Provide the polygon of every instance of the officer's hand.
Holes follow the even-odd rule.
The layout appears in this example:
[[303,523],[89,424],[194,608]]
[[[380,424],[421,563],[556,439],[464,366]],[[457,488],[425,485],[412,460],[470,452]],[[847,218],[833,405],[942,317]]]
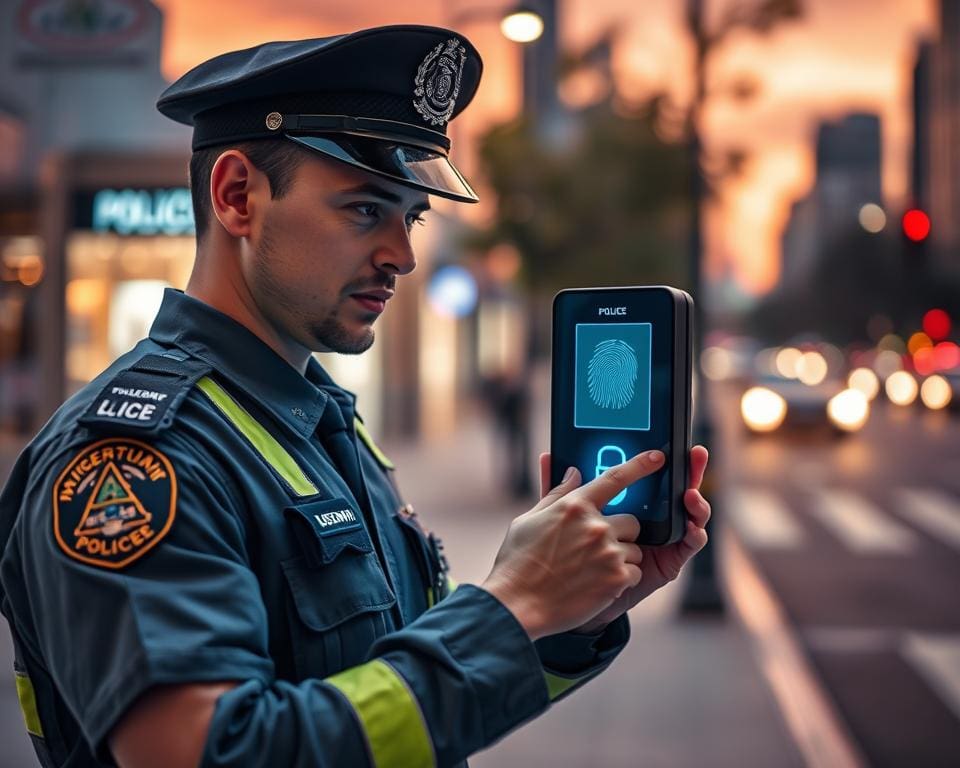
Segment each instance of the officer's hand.
[[[643,579],[639,585],[626,591],[609,606],[576,630],[584,632],[596,632],[657,590],[677,577],[688,560],[705,546],[708,538],[705,527],[710,518],[711,510],[710,505],[699,492],[708,460],[708,453],[705,447],[697,445],[690,452],[690,487],[685,491],[684,501],[688,514],[685,535],[681,540],[669,546],[653,547],[641,547],[644,558]],[[540,479],[541,497],[548,493],[551,466],[549,453],[540,454]]]
[[634,542],[639,533],[639,524],[633,515],[602,516],[600,510],[626,487],[660,468],[664,458],[659,451],[643,453],[609,469],[586,485],[580,486],[580,473],[574,468],[559,486],[544,494],[537,506],[513,521],[498,554],[492,571],[482,586],[503,602],[515,615],[532,639],[578,627],[604,610],[626,591],[640,584],[642,551]]

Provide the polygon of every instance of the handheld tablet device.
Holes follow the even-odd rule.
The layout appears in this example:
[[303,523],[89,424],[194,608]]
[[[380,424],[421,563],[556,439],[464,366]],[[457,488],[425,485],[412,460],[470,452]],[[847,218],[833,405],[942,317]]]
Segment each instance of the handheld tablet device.
[[553,307],[551,429],[551,487],[558,485],[569,466],[577,466],[585,483],[609,468],[643,451],[659,448],[667,457],[661,470],[630,485],[602,510],[604,514],[633,513],[642,524],[638,544],[661,545],[677,541],[684,535],[686,516],[682,496],[688,484],[691,437],[692,331],[692,298],[685,292],[666,286],[566,289],[555,295]]

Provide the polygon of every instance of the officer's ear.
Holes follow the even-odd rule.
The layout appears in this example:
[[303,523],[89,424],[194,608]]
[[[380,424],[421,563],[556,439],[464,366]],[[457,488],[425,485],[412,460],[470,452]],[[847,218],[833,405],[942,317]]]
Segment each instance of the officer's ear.
[[252,219],[264,200],[270,200],[270,191],[268,179],[257,169],[242,151],[231,149],[223,152],[217,159],[211,171],[209,193],[213,212],[220,224],[228,234],[234,237],[248,237],[252,231]]

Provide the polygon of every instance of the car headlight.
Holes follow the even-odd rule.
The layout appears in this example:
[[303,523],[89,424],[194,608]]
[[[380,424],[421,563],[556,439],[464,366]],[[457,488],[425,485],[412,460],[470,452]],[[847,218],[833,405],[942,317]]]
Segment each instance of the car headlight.
[[921,400],[930,410],[938,410],[946,407],[952,399],[953,394],[952,389],[948,381],[942,376],[938,375],[934,375],[927,378],[923,383],[920,389]]
[[885,390],[889,400],[895,404],[901,406],[907,406],[913,403],[917,396],[919,387],[913,376],[908,371],[897,371],[888,377],[885,384]]
[[869,416],[870,408],[867,396],[860,390],[851,388],[841,392],[830,399],[827,406],[828,417],[833,424],[840,429],[849,432],[854,432],[863,427]]
[[746,426],[756,432],[770,432],[776,430],[784,421],[787,410],[787,405],[785,399],[771,390],[764,387],[754,387],[745,392],[741,400],[741,413]]

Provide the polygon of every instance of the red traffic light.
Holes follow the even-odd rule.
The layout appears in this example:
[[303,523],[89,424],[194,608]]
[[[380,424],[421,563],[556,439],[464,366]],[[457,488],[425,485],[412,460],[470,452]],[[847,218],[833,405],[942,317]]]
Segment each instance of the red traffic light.
[[925,212],[919,209],[912,209],[903,214],[902,223],[904,234],[911,240],[915,242],[921,242],[927,238],[930,232],[931,224],[929,217]]
[[949,335],[951,328],[951,320],[948,314],[942,309],[935,308],[926,312],[923,318],[922,323],[924,331],[932,340],[937,341],[943,340]]

